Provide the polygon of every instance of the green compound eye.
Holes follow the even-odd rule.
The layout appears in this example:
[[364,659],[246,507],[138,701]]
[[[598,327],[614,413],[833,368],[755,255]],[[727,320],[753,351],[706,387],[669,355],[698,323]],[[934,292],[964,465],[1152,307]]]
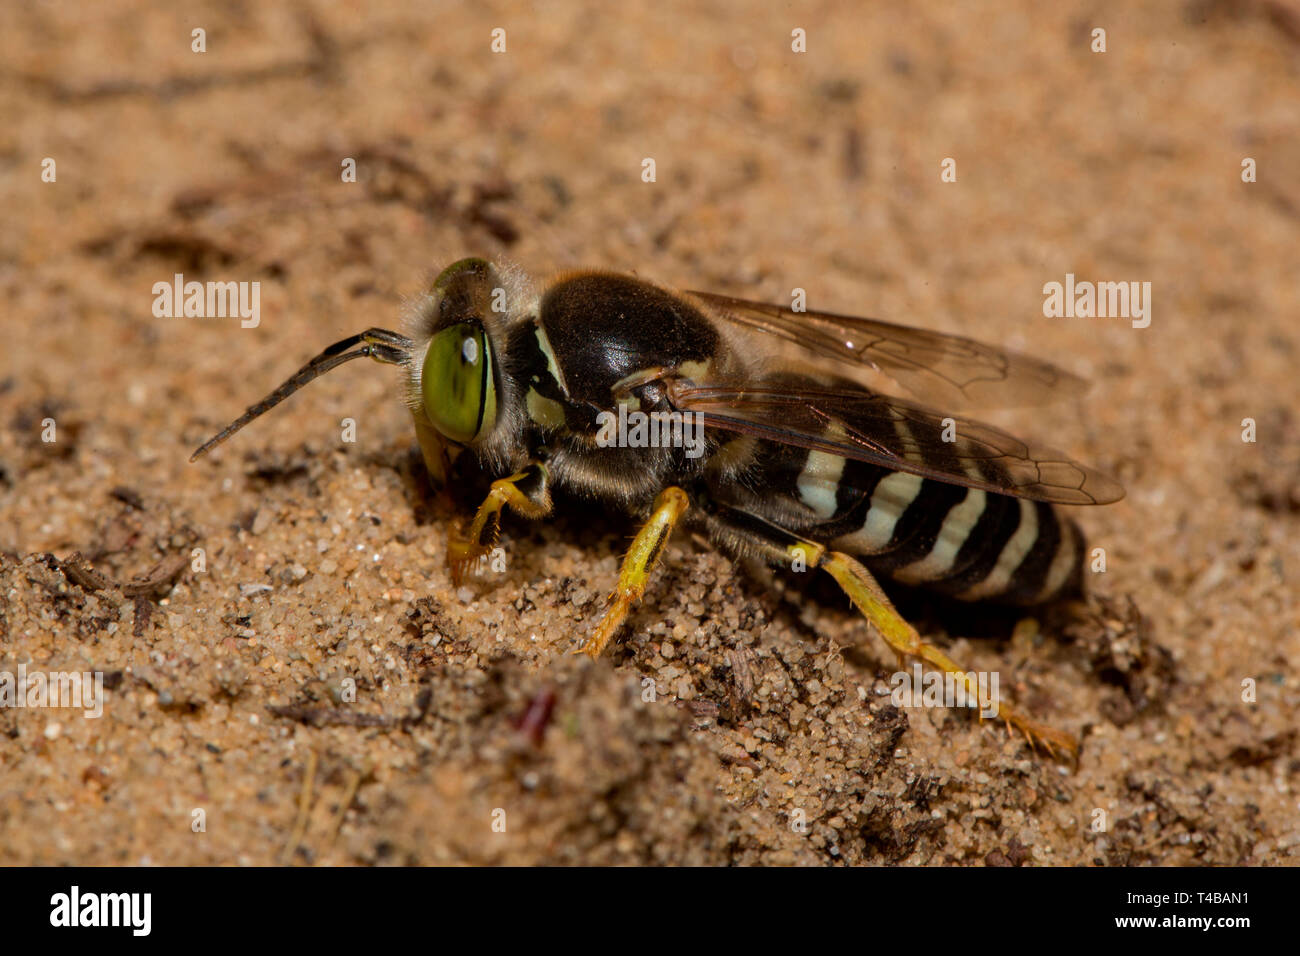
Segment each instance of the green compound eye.
[[457,323],[438,332],[431,341],[424,361],[421,378],[422,394],[426,414],[437,430],[450,440],[466,445],[493,427],[496,413],[496,393],[491,356],[484,331],[478,326],[467,323]]

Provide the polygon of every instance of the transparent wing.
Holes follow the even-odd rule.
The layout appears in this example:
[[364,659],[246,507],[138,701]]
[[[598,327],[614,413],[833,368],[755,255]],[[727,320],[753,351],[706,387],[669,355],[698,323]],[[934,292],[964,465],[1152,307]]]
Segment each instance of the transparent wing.
[[962,337],[874,320],[813,311],[796,312],[784,307],[693,290],[688,294],[703,303],[716,315],[745,330],[777,336],[811,356],[834,359],[848,373],[866,368],[887,374],[913,394],[930,403],[993,407],[1037,404],[1078,396],[1087,390],[1087,381],[1044,361]]
[[1031,445],[993,426],[939,413],[908,401],[854,387],[820,387],[804,385],[791,377],[790,382],[775,381],[757,387],[669,382],[668,397],[677,409],[701,414],[704,426],[830,453],[941,481],[1029,499],[1073,505],[1105,504],[1121,499],[1125,491],[1116,481],[1048,447]]

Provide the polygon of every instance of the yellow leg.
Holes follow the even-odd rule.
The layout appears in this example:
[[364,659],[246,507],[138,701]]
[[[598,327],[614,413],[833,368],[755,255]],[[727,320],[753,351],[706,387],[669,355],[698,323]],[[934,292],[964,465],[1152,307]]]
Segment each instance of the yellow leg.
[[459,586],[471,565],[494,547],[500,531],[501,512],[507,505],[523,516],[529,518],[540,518],[550,514],[552,507],[548,484],[549,475],[544,465],[535,461],[512,476],[493,482],[487,497],[478,510],[468,532],[463,535],[453,530],[449,540],[447,562],[455,585]]
[[[968,672],[937,648],[924,642],[914,628],[898,613],[869,572],[859,561],[844,553],[828,551],[809,541],[790,546],[791,555],[796,548],[801,548],[809,564],[822,567],[833,576],[859,610],[876,628],[901,660],[906,657],[918,659],[954,677],[965,689],[968,700],[978,700],[977,687]],[[1022,732],[1033,746],[1040,743],[1053,755],[1058,749],[1077,756],[1078,743],[1071,735],[1032,720],[1004,703],[998,702],[998,716]]]
[[689,507],[689,500],[682,488],[668,487],[657,496],[651,516],[640,530],[624,560],[617,587],[611,597],[611,603],[604,616],[584,645],[575,652],[595,658],[601,654],[624,621],[633,604],[643,595],[648,580],[674,527]]

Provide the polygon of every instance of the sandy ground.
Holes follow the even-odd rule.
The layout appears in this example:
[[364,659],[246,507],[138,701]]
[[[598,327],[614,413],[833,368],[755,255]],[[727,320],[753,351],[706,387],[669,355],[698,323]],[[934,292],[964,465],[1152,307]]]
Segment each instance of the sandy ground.
[[[193,4],[8,4],[0,8],[0,293],[7,336],[0,368],[0,670],[90,670],[106,675],[103,717],[68,710],[0,708],[0,864],[565,863],[1109,865],[1297,862],[1300,520],[1297,227],[1300,216],[1300,8],[1291,0],[1195,3],[819,4],[770,9],[671,1],[617,14],[608,4]],[[334,373],[197,465],[191,448],[330,342],[371,325],[389,326],[440,266],[469,253],[506,257],[539,275],[579,265],[631,270],[667,283],[783,302],[801,286],[814,306],[959,332],[1047,357],[1095,381],[1086,400],[1004,419],[1122,478],[1129,497],[1079,517],[1108,560],[1087,619],[1022,618],[902,596],[921,631],[969,667],[997,671],[1013,698],[1084,741],[1077,767],[1054,761],[960,711],[893,707],[886,690],[894,659],[832,588],[746,571],[682,536],[616,648],[596,664],[567,654],[598,618],[631,527],[571,506],[548,525],[505,524],[506,568],[454,589],[442,561],[449,528],[482,489],[465,479],[453,503],[427,492],[393,371],[359,363]],[[152,285],[173,277],[261,282],[260,325],[227,318],[155,318]],[[1152,322],[1043,316],[1043,287],[1065,278],[1151,282]],[[357,160],[357,183],[340,181],[343,158]],[[807,53],[791,52],[793,29],[807,30]],[[1095,26],[1106,29],[1107,52],[1090,51]]]

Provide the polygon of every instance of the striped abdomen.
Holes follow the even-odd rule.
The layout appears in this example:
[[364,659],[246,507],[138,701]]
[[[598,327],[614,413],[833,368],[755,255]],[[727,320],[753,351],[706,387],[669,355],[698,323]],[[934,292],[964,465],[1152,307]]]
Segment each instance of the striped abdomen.
[[964,600],[988,600],[1018,604],[1036,604],[1077,593],[1081,588],[1084,542],[1080,530],[1056,506],[936,481],[816,451],[789,448],[780,454],[803,459],[783,462],[779,471],[796,479],[788,493],[813,514],[813,521],[797,531],[837,549],[861,556],[871,571],[906,583],[928,587]]

